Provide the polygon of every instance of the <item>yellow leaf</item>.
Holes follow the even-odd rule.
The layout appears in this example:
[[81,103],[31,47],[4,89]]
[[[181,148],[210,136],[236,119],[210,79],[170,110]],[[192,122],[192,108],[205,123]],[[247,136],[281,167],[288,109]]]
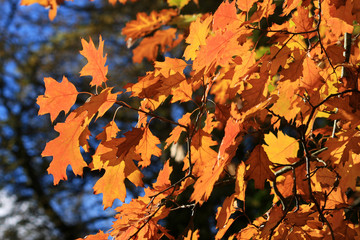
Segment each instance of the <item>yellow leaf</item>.
[[283,164],[287,164],[291,163],[287,160],[290,158],[295,158],[297,157],[297,153],[299,149],[299,144],[297,140],[287,135],[286,135],[279,131],[277,135],[279,135],[276,137],[273,133],[269,132],[271,133],[265,135],[265,141],[268,145],[263,145],[263,147],[270,161],[274,163]]

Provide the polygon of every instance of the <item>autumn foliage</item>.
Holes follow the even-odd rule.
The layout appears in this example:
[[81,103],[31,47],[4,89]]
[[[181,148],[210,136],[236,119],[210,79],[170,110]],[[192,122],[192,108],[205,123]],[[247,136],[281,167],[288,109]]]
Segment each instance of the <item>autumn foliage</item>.
[[[85,167],[106,172],[94,185],[94,193],[103,195],[104,208],[111,207],[115,198],[125,202],[126,193],[125,180],[144,188],[145,195],[119,207],[111,230],[107,233],[100,232],[86,239],[107,239],[110,235],[115,239],[153,239],[168,238],[199,239],[199,230],[190,228],[181,236],[171,236],[165,227],[158,222],[180,207],[194,209],[207,201],[216,187],[227,181],[235,182],[233,192],[226,197],[216,214],[216,239],[222,239],[235,220],[233,213],[247,214],[240,203],[245,201],[248,182],[253,180],[255,188],[260,189],[270,186],[273,204],[264,215],[254,219],[248,218],[248,226],[231,235],[236,239],[360,239],[359,222],[349,220],[347,213],[354,208],[351,192],[356,192],[360,166],[360,112],[359,72],[360,56],[359,40],[360,2],[356,0],[323,0],[313,1],[287,0],[283,1],[253,0],[223,1],[215,12],[193,16],[181,14],[181,10],[190,0],[167,0],[169,8],[158,12],[138,13],[136,18],[128,23],[122,31],[130,47],[137,39],[138,44],[133,50],[133,62],[153,61],[154,69],[139,78],[137,83],[128,83],[123,90],[141,101],[138,108],[118,99],[124,92],[114,92],[112,86],[107,85],[106,53],[104,53],[104,40],[81,39],[83,48],[80,52],[88,62],[80,71],[80,76],[91,76],[92,93],[79,93],[73,84],[64,76],[61,82],[45,77],[45,94],[38,97],[39,115],[50,113],[51,122],[63,111],[67,114],[66,120],[55,125],[58,137],[47,143],[42,155],[53,157],[48,172],[54,176],[54,184],[67,179],[66,170],[69,164],[74,173],[81,176]],[[183,177],[174,182],[170,180],[173,168],[169,160],[164,163],[155,183],[145,188],[143,182],[143,171],[167,149],[178,142],[181,136],[185,136],[186,155],[183,161]],[[114,117],[95,138],[100,141],[89,165],[84,160],[80,150],[88,151],[91,134],[89,126],[111,109]],[[192,102],[193,109],[185,113],[177,122],[159,115],[155,112],[165,101],[185,103]],[[138,122],[133,129],[123,132],[117,128],[116,111],[138,111]],[[172,124],[173,128],[166,141],[160,141],[151,129],[153,119]],[[255,136],[256,140],[244,161],[233,163],[239,147],[247,135]],[[168,51],[181,43],[186,45],[182,59],[166,57],[164,61],[155,61],[158,54]],[[54,18],[60,1],[39,1],[21,0],[24,5],[36,2],[50,7],[50,19]],[[184,191],[192,191],[186,205],[178,206],[177,201]],[[70,112],[79,94],[88,94],[88,100]],[[222,140],[214,137],[215,132],[223,132]],[[229,172],[229,166],[235,164],[237,171]],[[282,21],[273,22],[274,16],[281,17]],[[186,27],[182,24],[184,19],[191,23]]]

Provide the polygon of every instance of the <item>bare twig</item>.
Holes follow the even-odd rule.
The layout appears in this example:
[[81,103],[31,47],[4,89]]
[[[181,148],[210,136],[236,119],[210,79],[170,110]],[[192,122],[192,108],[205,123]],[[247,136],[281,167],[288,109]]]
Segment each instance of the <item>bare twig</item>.
[[166,122],[182,127],[186,129],[188,129],[188,126],[181,124],[171,120],[157,115],[151,112],[147,112],[141,109],[135,108],[122,101],[116,101],[116,103],[123,107],[139,112],[141,112],[149,116],[151,116],[160,120],[164,122]]

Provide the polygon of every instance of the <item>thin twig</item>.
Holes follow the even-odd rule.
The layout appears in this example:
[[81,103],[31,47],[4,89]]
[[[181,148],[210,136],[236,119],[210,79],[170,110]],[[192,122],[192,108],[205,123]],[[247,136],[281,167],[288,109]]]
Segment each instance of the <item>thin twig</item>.
[[305,133],[303,133],[301,141],[302,145],[304,149],[306,165],[306,175],[308,186],[308,190],[312,201],[315,205],[320,217],[321,221],[325,223],[328,227],[330,231],[332,239],[335,240],[335,238],[333,230],[331,225],[328,221],[324,215],[320,206],[314,195],[313,195],[311,183],[310,168],[310,161],[311,155],[307,148],[305,141]]
[[116,101],[116,103],[123,107],[139,112],[141,112],[147,115],[151,116],[160,120],[166,122],[182,127],[186,129],[188,129],[188,126],[181,124],[166,118],[162,117],[151,112],[147,112],[141,109],[135,108],[122,101]]

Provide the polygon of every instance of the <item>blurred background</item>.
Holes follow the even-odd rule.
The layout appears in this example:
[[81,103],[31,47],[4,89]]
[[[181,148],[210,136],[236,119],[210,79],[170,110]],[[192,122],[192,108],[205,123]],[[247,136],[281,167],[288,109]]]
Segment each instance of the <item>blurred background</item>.
[[[131,49],[127,48],[121,30],[129,20],[135,19],[137,12],[149,12],[167,7],[166,1],[158,0],[142,0],[124,5],[117,3],[114,7],[104,0],[91,1],[86,0],[66,1],[58,10],[57,18],[51,22],[48,18],[48,11],[39,5],[20,6],[20,0],[0,0],[0,186],[0,239],[24,239],[28,240],[45,239],[75,239],[100,230],[106,231],[110,228],[114,214],[113,209],[103,210],[101,195],[93,195],[92,186],[104,172],[92,172],[85,170],[83,178],[74,177],[71,171],[68,172],[68,182],[61,181],[59,185],[53,187],[53,178],[45,172],[51,159],[40,157],[46,143],[58,135],[52,128],[56,123],[64,120],[65,115],[60,115],[52,125],[48,115],[36,116],[39,108],[36,102],[37,96],[44,94],[43,77],[51,77],[60,82],[64,74],[76,86],[78,91],[95,92],[90,87],[88,78],[79,76],[79,72],[87,61],[78,53],[81,49],[81,37],[88,41],[90,36],[97,47],[100,33],[105,41],[104,51],[107,55],[107,63],[109,67],[108,86],[115,86],[119,91],[127,82],[135,82],[138,76],[143,76],[147,71],[152,69],[152,65],[145,60],[139,64],[133,64]],[[229,184],[216,189],[208,202],[195,212],[193,223],[201,230],[200,234],[203,239],[211,239],[215,231],[215,215],[217,208],[227,196],[231,195],[234,189],[234,181]],[[248,215],[252,218],[262,215],[268,206],[262,202],[270,196],[268,191],[256,191],[249,183],[248,191],[252,191],[247,207]],[[176,236],[182,233],[189,223],[190,213],[189,208],[170,214],[163,224]],[[175,171],[181,173],[182,163],[174,160],[175,154],[167,150],[146,169],[144,182],[148,184],[154,181],[163,162],[170,157]],[[156,113],[176,121],[184,112],[192,111],[194,106],[190,104],[171,104],[165,103]],[[128,130],[137,122],[137,112],[121,110],[116,115],[117,126],[124,131]],[[199,7],[192,3],[183,9],[181,13],[188,14],[203,12],[214,12],[221,1],[199,1]],[[153,120],[151,130],[161,140],[165,140],[173,126]],[[91,129],[94,138],[107,123],[106,118],[112,119],[115,108],[111,111]],[[183,42],[165,56],[181,57],[185,44]],[[127,203],[142,192],[129,185]],[[247,225],[247,219],[240,218],[234,225],[234,232]],[[247,145],[242,144],[237,159],[242,159]],[[124,100],[135,107],[139,104],[135,99],[127,99],[124,93]],[[93,138],[90,142],[93,152],[98,143]],[[81,104],[86,100],[80,95],[77,102]],[[164,55],[159,53],[158,61],[164,60]],[[122,205],[121,201],[115,201],[114,207]],[[90,162],[89,155],[84,154],[85,161]],[[173,175],[175,179],[182,177]]]

